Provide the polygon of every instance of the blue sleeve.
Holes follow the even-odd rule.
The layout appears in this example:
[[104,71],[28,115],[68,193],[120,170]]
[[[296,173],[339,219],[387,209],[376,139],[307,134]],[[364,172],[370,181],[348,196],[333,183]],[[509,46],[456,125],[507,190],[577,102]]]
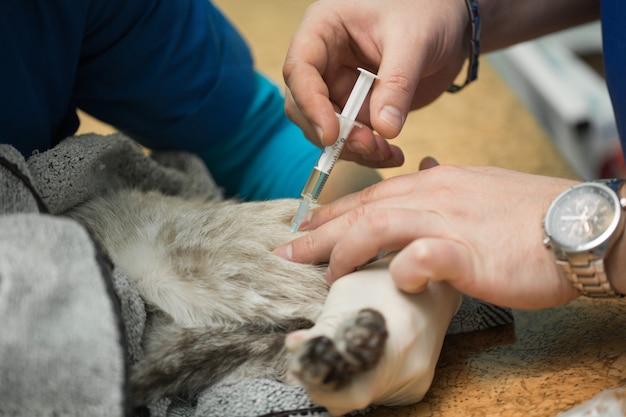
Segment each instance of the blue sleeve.
[[626,3],[622,0],[603,0],[601,3],[601,13],[603,37],[603,53],[606,79],[608,88],[611,98],[617,126],[621,141],[622,151],[626,157],[626,76],[626,41]]
[[283,110],[284,100],[278,88],[263,77],[255,74],[250,51],[242,38],[220,12],[206,0],[1,0],[0,8],[0,142],[13,144],[27,157],[35,150],[44,151],[76,131],[79,123],[75,111],[77,106],[126,132],[151,149],[184,149],[201,154],[214,176],[230,195],[251,199],[260,199],[298,195],[319,152],[285,116]]
[[216,144],[209,150],[200,154],[215,180],[224,190],[226,196],[239,198],[245,200],[263,200],[279,198],[298,198],[310,173],[322,151],[306,139],[302,131],[284,115],[284,99],[278,87],[260,73],[256,77],[256,93],[243,122],[229,139]]
[[182,149],[197,152],[205,150],[213,143],[229,136],[242,120],[254,93],[254,79],[253,64],[249,49],[242,38],[216,7],[206,0],[92,0],[89,7],[74,89],[74,99],[77,106],[120,129],[151,149]]

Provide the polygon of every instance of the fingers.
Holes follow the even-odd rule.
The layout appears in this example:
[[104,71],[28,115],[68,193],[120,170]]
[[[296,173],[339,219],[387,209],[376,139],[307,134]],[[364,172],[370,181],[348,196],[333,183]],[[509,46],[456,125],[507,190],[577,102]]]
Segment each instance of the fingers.
[[[385,204],[384,200],[388,198],[397,199],[411,192],[417,179],[415,174],[410,174],[391,178],[368,187],[356,193],[349,194],[338,199],[330,204],[324,205],[311,211],[308,217],[301,225],[301,230],[312,230],[351,211],[373,203],[377,203],[381,205]],[[358,218],[359,214],[355,212],[354,221]],[[345,223],[344,226],[349,226],[349,223]]]
[[449,281],[453,286],[457,286],[459,282],[471,282],[474,267],[470,251],[467,247],[460,243],[451,239],[423,238],[412,242],[396,255],[390,264],[390,272],[397,287],[404,291],[411,293],[418,293],[423,291],[430,281]]
[[[402,151],[398,146],[392,145],[385,139],[375,134],[366,126],[355,126],[352,131],[340,156],[343,160],[355,162],[368,167],[377,168],[397,167],[404,163],[404,155]],[[291,120],[302,129],[307,139],[319,147],[325,146],[320,139],[321,132],[317,126],[312,125],[296,105],[289,89],[285,90],[285,111]],[[330,140],[327,135],[325,141],[327,145]],[[336,137],[331,141],[331,145],[337,139]]]
[[[374,85],[370,101],[370,117],[373,128],[386,138],[394,138],[399,134],[404,124],[414,98],[415,92],[423,70],[425,55],[421,54],[415,54],[407,53],[406,39],[417,39],[417,34],[406,34],[406,28],[387,28],[382,45],[383,49],[378,72],[379,81]],[[419,25],[413,25],[413,31],[418,30]]]
[[[400,239],[398,233],[387,234],[386,226],[392,231],[397,230],[404,233],[412,233],[419,237],[419,230],[415,230],[421,217],[427,215],[436,219],[435,213],[422,213],[418,210],[408,208],[416,203],[409,193],[414,192],[420,173],[391,178],[366,188],[360,192],[347,195],[331,203],[312,210],[301,224],[301,230],[311,230],[310,233],[276,249],[274,253],[284,258],[300,263],[319,263],[331,260],[332,269],[337,265],[338,270],[333,270],[331,275],[339,276],[366,262],[381,250],[399,250],[413,239],[405,237]],[[347,241],[345,260],[338,260],[336,255],[331,259],[331,254],[340,247],[339,240]],[[401,216],[394,219],[387,219],[388,216]],[[432,230],[432,225],[422,230]]]
[[[351,227],[351,223],[357,220],[362,214],[362,209],[356,211],[350,216],[340,216],[336,219],[320,226],[313,231],[305,235],[275,249],[274,254],[295,262],[315,264],[327,262],[336,243],[340,239],[344,232]],[[308,223],[310,218],[304,218],[303,225]]]
[[339,131],[339,123],[335,115],[335,110],[331,103],[328,87],[322,77],[327,64],[327,46],[324,40],[324,34],[319,32],[319,27],[309,23],[312,19],[307,19],[306,14],[300,28],[294,37],[287,53],[283,67],[283,77],[288,88],[285,110],[288,117],[301,127],[311,140],[310,131],[314,131],[316,137],[322,144],[327,145],[334,143]]
[[311,142],[320,148],[324,146],[320,139],[320,133],[317,127],[310,122],[304,115],[296,104],[289,88],[285,88],[285,102],[284,109],[286,114],[292,122],[296,124],[303,132],[306,138]]
[[[369,211],[384,206],[386,198],[398,198],[409,192],[413,186],[414,179],[412,174],[393,178],[366,188],[360,192],[347,195],[333,202],[310,211],[301,224],[300,231],[312,230],[309,234],[305,235],[275,249],[275,254],[289,260],[302,263],[320,263],[328,261],[331,253],[338,240],[357,222],[366,214],[365,210]],[[376,203],[366,208],[369,203]]]
[[371,121],[373,128],[386,138],[392,138],[397,137],[405,123],[417,82],[402,73],[390,74],[384,73],[382,66],[379,72],[380,82],[374,88],[370,102]]
[[[360,64],[354,59],[348,35],[341,19],[336,19],[336,12],[327,4],[313,3],[307,10],[299,28],[292,39],[283,67],[283,77],[293,99],[291,104],[286,107],[287,116],[297,123],[304,118],[324,146],[333,145],[339,133],[339,123],[334,113],[340,111],[337,105],[343,106],[358,76],[357,68]],[[343,7],[339,3],[338,8]]]
[[[308,71],[311,67],[302,64],[294,68],[289,77],[285,79],[289,86],[286,90],[285,112],[288,117],[303,130],[308,139],[322,146],[332,145],[335,141],[339,132],[339,123],[336,117],[334,108],[329,100],[328,93],[326,86],[316,70]],[[295,101],[294,97],[300,97],[299,101]],[[303,75],[308,72],[313,75]]]
[[375,208],[362,217],[340,236],[331,252],[326,279],[331,283],[377,256],[381,251],[392,252],[400,250],[415,240],[425,237],[440,237],[448,232],[446,222],[436,213],[406,209],[399,209]]

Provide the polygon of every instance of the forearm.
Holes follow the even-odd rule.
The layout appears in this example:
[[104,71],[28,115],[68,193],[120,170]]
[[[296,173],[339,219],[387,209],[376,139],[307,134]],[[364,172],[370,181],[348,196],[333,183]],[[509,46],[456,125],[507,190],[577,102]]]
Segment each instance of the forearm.
[[494,0],[479,0],[481,8],[482,27],[481,32],[481,44],[483,52],[488,52],[549,33],[591,21],[599,18],[600,4],[598,0],[530,0],[516,1]]

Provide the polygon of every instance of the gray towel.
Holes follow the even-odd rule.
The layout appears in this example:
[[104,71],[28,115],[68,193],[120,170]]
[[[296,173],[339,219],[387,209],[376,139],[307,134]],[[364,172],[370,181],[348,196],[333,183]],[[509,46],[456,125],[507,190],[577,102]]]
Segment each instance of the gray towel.
[[26,162],[19,151],[8,145],[4,144],[0,144],[0,160],[3,162],[0,165],[0,214],[19,213],[35,213],[39,211],[35,195],[27,186],[32,184],[32,180]]
[[64,219],[34,214],[13,214],[0,216],[0,319],[2,326],[0,341],[0,415],[29,417],[38,416],[123,416],[126,408],[126,377],[125,346],[121,324],[118,320],[117,306],[106,278],[105,266],[97,259],[95,248],[85,230],[75,223]]
[[[0,313],[0,321],[3,325],[0,340],[0,416],[96,416],[119,417],[132,414],[126,407],[126,361],[133,363],[142,357],[141,340],[146,319],[145,306],[136,289],[120,270],[107,268],[84,229],[72,221],[36,213],[46,211],[57,215],[97,194],[119,187],[131,186],[147,190],[156,189],[168,194],[221,200],[222,194],[199,157],[183,152],[161,152],[148,155],[131,140],[120,134],[108,136],[86,135],[67,139],[51,150],[32,155],[26,163],[20,154],[10,146],[0,144]],[[151,417],[179,417],[301,415],[319,417],[329,415],[312,403],[301,388],[265,379],[247,379],[235,384],[220,384],[208,389],[192,402],[162,400],[150,408]],[[460,311],[451,322],[449,333],[466,332],[509,323],[513,320],[510,311],[465,297]]]
[[48,151],[35,154],[28,159],[28,166],[35,186],[52,213],[61,213],[107,190],[128,186],[146,190],[155,189],[169,195],[178,195],[184,197],[222,198],[221,190],[217,187],[202,161],[190,154],[183,152],[155,152],[149,158],[137,144],[121,134],[110,135],[105,137],[90,134],[68,138],[58,146]]

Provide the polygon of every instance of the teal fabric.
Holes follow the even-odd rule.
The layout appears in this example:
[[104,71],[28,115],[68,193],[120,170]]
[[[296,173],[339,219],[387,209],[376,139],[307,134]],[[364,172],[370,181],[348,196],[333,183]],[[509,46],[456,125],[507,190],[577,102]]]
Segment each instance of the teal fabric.
[[199,154],[206,164],[215,180],[223,189],[225,196],[239,198],[243,200],[263,200],[281,198],[299,198],[303,187],[322,150],[307,140],[301,130],[284,115],[284,99],[278,87],[261,74],[256,75],[256,93],[243,121],[234,135],[214,145],[205,152]]

